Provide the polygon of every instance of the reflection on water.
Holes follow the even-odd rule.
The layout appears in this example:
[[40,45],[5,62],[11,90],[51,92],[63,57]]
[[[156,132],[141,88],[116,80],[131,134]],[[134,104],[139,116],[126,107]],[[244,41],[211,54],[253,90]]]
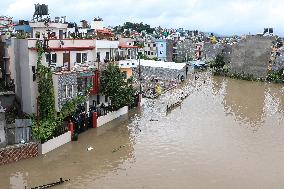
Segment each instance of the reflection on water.
[[[33,187],[58,181],[60,177],[71,180],[71,182],[66,185],[72,184],[75,188],[82,186],[77,182],[80,181],[87,182],[94,179],[100,174],[104,172],[112,171],[119,168],[120,164],[126,161],[132,161],[133,155],[133,141],[130,140],[130,133],[127,127],[129,117],[125,116],[113,123],[100,128],[91,130],[79,136],[79,142],[72,142],[46,155],[13,164],[0,167],[0,180],[1,186],[5,186],[8,187],[8,183],[10,180],[10,188],[24,188],[24,186]],[[95,149],[91,151],[86,151],[91,145]],[[119,148],[116,152],[112,151]]]
[[265,103],[265,96],[266,86],[262,83],[255,82],[252,86],[251,82],[242,81],[234,80],[228,80],[226,83],[226,89],[224,101],[224,105],[228,112],[234,114],[237,120],[244,121],[242,122],[247,123],[252,126],[256,126],[261,125],[265,111],[264,109]]
[[[70,143],[46,155],[12,164],[0,167],[0,188],[22,188],[26,185],[32,187],[55,181],[62,177],[71,181],[55,188],[81,189],[92,188],[108,189],[112,188],[121,189],[144,188],[151,189],[194,188],[238,189],[265,188],[282,189],[284,185],[284,166],[282,162],[284,158],[284,105],[283,86],[270,84],[241,81],[218,77],[212,77],[208,72],[200,75],[199,79],[190,83],[190,96],[183,102],[181,106],[166,114],[166,104],[181,91],[169,92],[155,100],[146,100],[141,108],[118,120],[104,127],[91,130],[79,136],[79,141]],[[93,151],[86,151],[89,146],[95,147]]]

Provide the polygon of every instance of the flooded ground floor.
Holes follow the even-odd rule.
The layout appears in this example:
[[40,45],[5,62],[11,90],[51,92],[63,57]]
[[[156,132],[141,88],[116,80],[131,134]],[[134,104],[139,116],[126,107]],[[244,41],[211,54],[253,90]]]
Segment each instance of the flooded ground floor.
[[[187,89],[190,93],[180,106],[167,113],[165,108],[179,90],[171,91],[154,100],[145,100],[142,107],[131,112],[127,115],[107,125],[97,129],[92,129],[79,136],[79,141],[69,143],[45,155],[0,167],[0,189],[12,188],[16,189],[29,188],[57,181],[61,177],[71,181],[53,188],[100,189],[131,189],[135,188],[156,189],[188,188],[195,189],[229,189],[237,189],[268,188],[279,189],[284,187],[284,89],[283,85],[241,81],[218,77],[213,77],[207,73],[202,73],[197,81],[193,80]],[[90,152],[87,147],[94,147]]]

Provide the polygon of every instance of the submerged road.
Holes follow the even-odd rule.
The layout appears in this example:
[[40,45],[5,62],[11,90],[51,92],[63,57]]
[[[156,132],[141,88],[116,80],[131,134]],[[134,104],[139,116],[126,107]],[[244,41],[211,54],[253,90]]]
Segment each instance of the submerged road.
[[[0,188],[22,189],[26,186],[33,187],[57,181],[61,177],[70,181],[54,188],[62,188],[81,189],[90,188],[107,189],[111,188],[122,189],[144,188],[155,189],[189,188],[194,189],[206,188],[211,189],[238,189],[265,188],[282,189],[284,185],[284,166],[283,162],[284,156],[284,86],[271,84],[235,80],[219,77],[212,77],[204,72],[197,81],[192,81],[186,88],[190,95],[184,100],[180,106],[167,113],[166,106],[178,98],[182,90],[168,92],[155,100],[145,100],[142,107],[131,112],[127,115],[107,125],[97,129],[92,129],[85,133],[79,135],[79,141],[67,144],[43,156],[0,167]],[[94,147],[90,152],[87,147]]]

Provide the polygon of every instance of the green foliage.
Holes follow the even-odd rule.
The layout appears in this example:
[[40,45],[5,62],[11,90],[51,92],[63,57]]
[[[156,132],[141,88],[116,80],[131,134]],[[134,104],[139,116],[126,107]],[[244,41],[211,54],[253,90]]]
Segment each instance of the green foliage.
[[32,127],[32,133],[35,138],[43,143],[52,138],[53,134],[59,123],[57,121],[55,117],[53,118],[46,118],[42,120],[33,120]]
[[132,82],[131,80],[125,81],[121,72],[118,66],[112,63],[109,63],[104,71],[102,71],[100,80],[101,90],[102,94],[103,94],[109,97],[111,101],[111,105],[114,110],[117,110],[122,107],[125,106],[132,104],[134,101],[134,90],[132,87],[130,82]]
[[222,54],[218,54],[215,59],[215,60],[210,62],[209,66],[211,66],[209,67],[215,70],[220,69],[221,69],[225,66],[225,62],[224,57]]
[[30,36],[26,33],[22,31],[18,31],[15,36],[17,39],[25,39],[29,37]]
[[38,51],[37,68],[36,72],[38,81],[38,90],[39,94],[38,99],[38,103],[39,117],[42,118],[51,118],[55,116],[55,97],[54,90],[53,86],[52,73],[51,69],[42,65],[41,62],[44,51],[40,44],[37,44]]
[[139,55],[137,55],[141,58],[139,59],[149,60],[153,60],[157,61],[159,59],[157,57],[151,58],[146,55],[142,53]]
[[270,82],[279,83],[284,83],[284,78],[283,74],[282,76],[283,72],[284,69],[282,69],[276,72],[270,71],[267,76],[266,80]]
[[145,31],[148,33],[153,33],[155,29],[150,27],[151,26],[147,24],[143,24],[143,22],[139,23],[135,23],[127,22],[122,26],[118,26],[114,27],[114,30],[121,33],[124,32],[125,29],[130,30],[128,29],[133,30],[134,30],[140,33],[140,32]]

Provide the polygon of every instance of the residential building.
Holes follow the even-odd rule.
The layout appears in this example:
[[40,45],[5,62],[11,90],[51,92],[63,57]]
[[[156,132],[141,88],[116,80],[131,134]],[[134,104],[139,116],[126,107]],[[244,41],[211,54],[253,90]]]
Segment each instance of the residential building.
[[138,51],[138,49],[141,47],[134,45],[136,44],[136,40],[135,39],[127,38],[120,38],[119,43],[119,60],[132,59],[137,59]]
[[157,39],[156,42],[157,52],[157,56],[158,60],[162,61],[166,61],[171,62],[173,58],[173,42],[172,40],[162,39]]
[[149,58],[154,59],[152,58],[157,58],[157,48],[156,44],[154,40],[150,40],[146,39],[144,43],[144,48],[143,46],[144,54],[144,55],[148,57]]
[[[37,44],[39,40],[44,42],[43,46],[46,48],[46,52],[42,58],[41,63],[45,66],[50,66],[54,71],[53,77],[55,94],[56,110],[59,111],[63,104],[70,98],[75,97],[81,86],[87,86],[87,83],[97,81],[97,74],[98,64],[96,61],[96,39],[74,39],[66,38],[65,34],[68,24],[62,23],[57,23],[53,22],[48,24],[48,28],[43,22],[31,22],[30,25],[32,28],[33,35],[39,38],[33,38],[19,39],[13,38],[9,39],[9,44],[10,53],[9,62],[11,65],[15,65],[15,74],[16,95],[21,105],[23,112],[30,114],[37,112],[37,104],[36,100],[38,95],[38,89],[36,75],[36,70],[38,54]],[[93,94],[98,93],[97,89],[93,89]]]
[[96,54],[96,60],[100,62],[107,62],[111,60],[115,60],[119,55],[119,51],[118,49],[119,45],[119,41],[101,40],[96,40],[95,46]]
[[12,17],[4,16],[0,16],[0,35],[3,34],[7,33],[8,32],[12,32],[13,30],[13,24]]

